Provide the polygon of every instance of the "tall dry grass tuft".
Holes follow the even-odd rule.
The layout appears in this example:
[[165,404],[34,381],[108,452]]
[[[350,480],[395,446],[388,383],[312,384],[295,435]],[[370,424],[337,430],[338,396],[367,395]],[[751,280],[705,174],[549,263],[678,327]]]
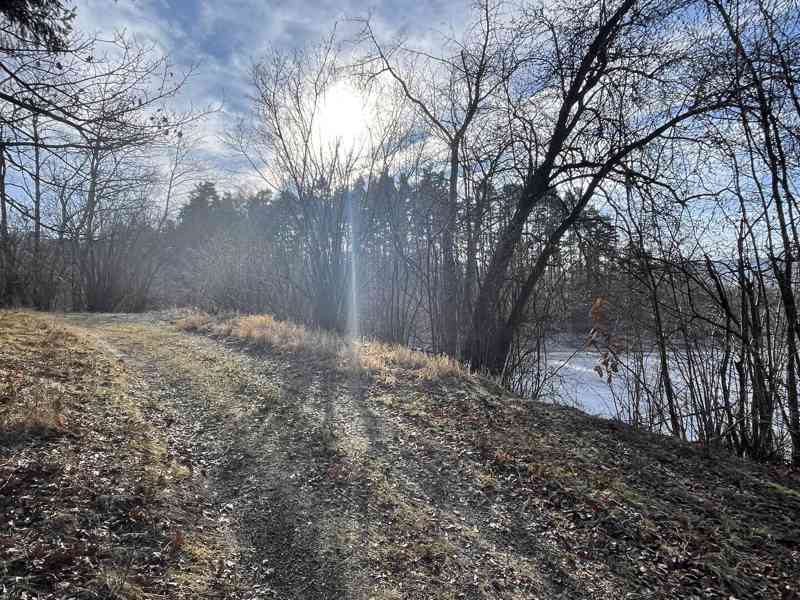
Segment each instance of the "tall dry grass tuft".
[[176,326],[183,331],[194,332],[204,332],[206,327],[211,323],[211,317],[207,314],[203,312],[197,312],[180,319],[176,322]]
[[180,320],[175,324],[184,331],[199,332],[225,337],[232,337],[273,350],[291,352],[308,352],[318,357],[337,360],[340,368],[353,369],[370,374],[379,375],[383,381],[396,381],[395,375],[405,372],[421,380],[432,381],[454,378],[468,379],[473,377],[461,363],[445,355],[431,355],[399,345],[373,341],[351,343],[335,333],[312,329],[289,322],[276,320],[270,315],[251,315],[217,320],[204,313],[196,313]]
[[376,341],[372,341],[363,345],[358,352],[362,367],[369,371],[379,371],[389,369],[399,369],[413,371],[419,379],[431,381],[455,377],[460,378],[466,378],[470,377],[468,370],[459,362],[445,355],[431,355],[396,344],[388,344]]
[[341,337],[321,330],[308,329],[300,325],[274,319],[271,315],[252,315],[238,318],[232,330],[234,336],[248,340],[260,345],[278,350],[294,352],[301,351],[309,351],[315,354],[330,357],[338,357],[343,350],[345,342]]
[[4,411],[0,418],[0,444],[12,446],[31,438],[45,438],[63,433],[65,428],[63,393],[57,385],[48,385],[43,382],[39,382],[33,385],[19,389],[10,383],[0,389],[0,396],[13,410]]

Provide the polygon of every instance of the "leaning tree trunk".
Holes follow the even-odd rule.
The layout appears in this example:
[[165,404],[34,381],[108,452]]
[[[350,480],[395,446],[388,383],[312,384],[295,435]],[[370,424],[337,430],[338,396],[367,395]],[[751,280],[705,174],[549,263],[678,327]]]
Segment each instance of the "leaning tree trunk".
[[472,317],[471,327],[462,352],[462,358],[475,370],[484,370],[497,374],[502,371],[513,337],[513,331],[509,330],[509,324],[505,321],[500,301],[502,291],[508,269],[522,234],[524,226],[535,205],[547,192],[547,179],[542,173],[538,172],[528,178],[519,203],[510,221],[503,232],[494,253],[479,291]]

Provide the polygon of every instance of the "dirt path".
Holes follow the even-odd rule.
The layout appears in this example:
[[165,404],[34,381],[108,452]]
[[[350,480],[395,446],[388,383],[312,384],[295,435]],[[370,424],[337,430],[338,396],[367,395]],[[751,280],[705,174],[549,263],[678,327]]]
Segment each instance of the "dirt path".
[[161,323],[133,322],[128,318],[71,316],[70,322],[85,328],[126,361],[151,399],[147,414],[167,435],[171,445],[189,468],[202,474],[221,517],[231,519],[241,553],[237,567],[244,598],[337,598],[362,597],[364,569],[356,550],[363,542],[363,502],[334,484],[328,475],[334,455],[341,449],[343,461],[357,461],[369,444],[366,423],[354,413],[353,402],[346,399],[351,389],[312,368],[295,368],[271,357],[254,357],[206,338],[179,333]]
[[175,452],[190,469],[202,472],[220,516],[231,519],[240,551],[237,567],[244,598],[482,598],[487,597],[556,598],[572,589],[567,572],[541,561],[546,555],[532,538],[503,542],[502,516],[460,471],[471,471],[479,458],[466,456],[453,469],[446,450],[410,422],[399,418],[382,402],[366,401],[367,385],[357,374],[348,376],[324,364],[300,363],[279,356],[247,353],[235,345],[179,332],[164,323],[127,316],[68,316],[70,323],[84,328],[124,360],[149,398],[148,415],[166,434]]
[[[231,571],[241,598],[321,599],[500,598],[505,599],[691,597],[693,588],[720,591],[696,597],[726,597],[738,584],[739,574],[682,566],[668,552],[682,552],[664,537],[697,525],[709,499],[684,492],[709,475],[676,484],[678,462],[694,465],[701,459],[668,445],[659,456],[630,440],[623,444],[618,434],[577,413],[542,408],[530,410],[494,397],[484,388],[448,390],[448,398],[439,398],[417,383],[386,384],[304,355],[254,352],[232,342],[183,333],[154,317],[68,315],[70,323],[88,332],[125,361],[148,401],[145,414],[165,433],[175,455],[206,483],[211,505],[206,515],[228,523],[236,552],[219,568]],[[748,475],[719,471],[720,485],[741,487]],[[759,587],[742,587],[748,597],[772,597],[753,593]],[[685,514],[671,515],[673,497]],[[752,477],[752,486],[765,485]]]

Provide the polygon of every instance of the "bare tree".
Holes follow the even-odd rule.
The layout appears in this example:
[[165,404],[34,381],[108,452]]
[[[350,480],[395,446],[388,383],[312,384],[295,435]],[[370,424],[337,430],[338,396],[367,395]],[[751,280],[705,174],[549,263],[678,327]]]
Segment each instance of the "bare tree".
[[[523,321],[526,305],[565,233],[571,228],[598,191],[615,178],[622,183],[625,162],[660,137],[688,129],[695,118],[730,102],[729,84],[703,62],[701,50],[711,42],[706,37],[676,44],[672,35],[673,20],[681,10],[694,10],[679,2],[643,2],[626,0],[596,4],[575,1],[531,10],[524,19],[532,55],[523,81],[514,82],[508,92],[518,91],[510,107],[511,134],[517,139],[516,149],[525,159],[518,167],[524,183],[512,219],[502,231],[480,289],[472,319],[472,328],[462,355],[474,368],[502,372],[513,337]],[[532,266],[526,280],[508,306],[501,304],[502,291],[511,260],[519,245],[524,225],[533,211],[543,203],[555,189],[565,186],[580,186],[562,222],[551,233],[539,257]],[[572,17],[578,13],[588,15],[580,19]]]
[[447,51],[440,57],[397,43],[387,48],[377,39],[369,21],[364,21],[364,38],[369,47],[368,56],[360,61],[359,65],[370,79],[386,74],[398,83],[405,97],[424,119],[431,131],[447,147],[448,187],[441,236],[443,273],[442,278],[444,299],[441,311],[441,340],[434,348],[455,356],[459,350],[459,328],[458,318],[461,313],[460,272],[456,237],[458,226],[460,169],[463,149],[470,128],[481,114],[490,112],[493,98],[521,64],[514,54],[516,42],[502,22],[499,5],[481,1],[476,22],[466,29],[463,41],[449,40]]
[[[138,229],[151,227],[149,203],[157,201],[146,184],[156,176],[156,152],[172,140],[180,140],[182,129],[200,117],[203,113],[170,111],[168,104],[177,96],[189,74],[176,75],[167,58],[157,56],[152,49],[118,36],[113,42],[79,41],[66,36],[56,48],[30,41],[6,50],[9,60],[3,61],[4,89],[10,98],[0,98],[0,118],[5,133],[1,149],[6,170],[13,170],[13,178],[4,177],[2,209],[6,215],[3,240],[4,261],[12,265],[10,223],[15,219],[20,233],[28,223],[33,230],[27,284],[13,275],[17,298],[45,308],[52,302],[53,287],[46,294],[43,288],[43,250],[57,247],[50,237],[60,237],[59,252],[66,252],[65,239],[72,240],[71,260],[82,280],[77,306],[83,307],[88,296],[99,296],[98,247],[108,252],[109,232],[102,229],[115,219],[117,231],[123,218],[138,222]],[[104,302],[89,302],[108,308],[120,304],[111,298]],[[131,205],[134,190],[141,197]]]

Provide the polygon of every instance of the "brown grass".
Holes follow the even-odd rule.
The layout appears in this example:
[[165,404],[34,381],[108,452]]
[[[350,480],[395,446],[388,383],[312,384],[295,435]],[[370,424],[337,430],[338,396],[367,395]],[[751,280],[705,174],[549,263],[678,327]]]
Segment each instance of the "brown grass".
[[[54,594],[54,582],[64,581],[72,589],[83,589],[92,597],[136,599],[162,597],[164,589],[179,590],[183,597],[201,597],[215,580],[216,563],[229,552],[212,527],[161,531],[166,518],[189,522],[188,511],[194,501],[188,469],[169,457],[166,438],[149,421],[141,409],[142,398],[132,395],[127,367],[91,336],[43,313],[0,311],[0,512],[21,520],[37,516],[28,526],[0,530],[0,585],[12,597],[62,597],[64,588]],[[147,551],[160,552],[168,550],[158,570],[141,562]],[[113,525],[132,536],[114,541],[101,534]],[[207,548],[213,560],[197,556],[188,549]],[[118,470],[112,479],[104,475],[113,469]],[[79,542],[75,531],[84,530]]]
[[380,371],[396,368],[414,371],[419,379],[431,381],[452,378],[466,378],[470,376],[464,365],[448,356],[427,354],[401,345],[372,341],[363,345],[359,352],[362,366],[367,370]]
[[35,438],[48,438],[57,436],[67,431],[68,405],[82,395],[70,385],[72,365],[62,350],[77,344],[78,340],[70,332],[48,320],[24,313],[0,312],[0,446],[13,447]]
[[211,317],[205,313],[199,312],[180,319],[176,323],[177,327],[185,331],[196,332],[204,331],[204,329],[211,323]]
[[0,420],[0,444],[10,446],[37,437],[44,438],[58,435],[64,432],[66,423],[62,393],[58,386],[41,382],[37,382],[17,390],[12,382],[0,387],[0,397],[4,402],[15,406],[14,410],[5,411]]
[[[255,315],[240,317],[235,320],[230,335],[253,341],[259,345],[292,352],[303,351],[310,351],[327,356],[338,356],[344,347],[344,340],[339,337],[324,331],[309,329],[289,322],[275,320],[271,315]],[[224,332],[225,325],[221,327]]]
[[320,358],[336,360],[342,367],[354,369],[379,378],[383,383],[392,384],[398,376],[411,374],[419,380],[436,381],[454,378],[472,378],[463,364],[447,356],[427,354],[404,346],[376,341],[350,342],[337,334],[274,319],[271,315],[253,315],[222,319],[216,319],[205,313],[194,313],[176,322],[176,326],[183,331],[204,333],[216,336],[236,338],[264,348],[285,352],[298,352],[311,353]]

